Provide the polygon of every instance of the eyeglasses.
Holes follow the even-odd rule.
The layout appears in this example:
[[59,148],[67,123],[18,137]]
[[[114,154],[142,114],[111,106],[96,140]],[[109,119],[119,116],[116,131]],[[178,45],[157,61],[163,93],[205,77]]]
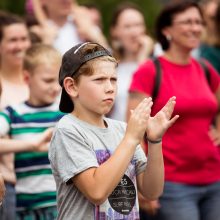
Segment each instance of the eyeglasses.
[[204,26],[204,21],[202,20],[194,20],[189,19],[185,20],[178,20],[180,21],[176,20],[176,22],[174,19],[173,24],[178,24],[188,26],[196,25],[199,26]]

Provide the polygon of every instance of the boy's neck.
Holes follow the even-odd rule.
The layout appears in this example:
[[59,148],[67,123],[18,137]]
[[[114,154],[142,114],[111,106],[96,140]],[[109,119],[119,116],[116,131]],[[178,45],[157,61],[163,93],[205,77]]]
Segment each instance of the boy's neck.
[[91,115],[78,113],[74,111],[70,114],[72,114],[77,118],[90,124],[101,128],[105,128],[108,126],[105,124],[104,117],[104,116],[97,115],[93,115],[91,118]]
[[27,105],[34,108],[39,108],[49,106],[52,104],[54,103],[50,103],[44,104],[46,103],[41,103],[34,101],[29,98],[26,102]]

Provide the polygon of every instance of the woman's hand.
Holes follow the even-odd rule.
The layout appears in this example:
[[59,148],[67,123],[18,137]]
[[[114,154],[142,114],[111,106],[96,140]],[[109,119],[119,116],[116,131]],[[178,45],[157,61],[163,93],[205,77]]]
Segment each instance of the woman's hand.
[[220,144],[220,134],[219,130],[218,130],[213,126],[211,126],[209,131],[209,135],[214,144],[214,145],[219,146]]
[[137,61],[140,63],[144,61],[150,57],[153,51],[154,47],[154,42],[152,38],[150,36],[146,35],[141,35],[143,36],[140,36],[138,40],[139,40],[140,47],[139,51],[137,55]]
[[171,118],[176,102],[176,97],[173,97],[169,99],[169,100],[163,108],[153,117],[151,117],[148,119],[146,131],[147,135],[147,138],[152,141],[156,141],[162,139],[162,137],[168,128],[172,126],[179,117],[178,115],[177,115],[172,118]]

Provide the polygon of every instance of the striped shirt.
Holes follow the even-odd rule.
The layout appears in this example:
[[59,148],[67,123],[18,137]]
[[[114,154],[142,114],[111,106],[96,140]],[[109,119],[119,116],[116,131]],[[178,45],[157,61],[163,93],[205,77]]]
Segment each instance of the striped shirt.
[[[56,185],[52,174],[47,152],[21,152],[15,154],[15,169],[17,180],[16,186],[17,208],[18,210],[39,208],[52,206],[56,205]],[[63,115],[58,109],[57,103],[42,107],[33,107],[25,102],[23,103],[7,107],[0,113],[0,135],[4,135],[9,134],[12,139],[21,140],[32,140],[36,139],[48,128],[53,127],[56,123]]]

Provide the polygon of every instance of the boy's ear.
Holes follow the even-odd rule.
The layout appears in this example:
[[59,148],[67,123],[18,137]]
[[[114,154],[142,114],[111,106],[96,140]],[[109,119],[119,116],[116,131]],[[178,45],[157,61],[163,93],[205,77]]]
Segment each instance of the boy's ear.
[[75,80],[71,77],[66,77],[63,82],[63,85],[65,89],[69,96],[73,97],[74,98],[78,96],[78,87]]
[[30,78],[30,74],[27,70],[23,70],[23,74],[24,80],[26,84],[29,84]]

